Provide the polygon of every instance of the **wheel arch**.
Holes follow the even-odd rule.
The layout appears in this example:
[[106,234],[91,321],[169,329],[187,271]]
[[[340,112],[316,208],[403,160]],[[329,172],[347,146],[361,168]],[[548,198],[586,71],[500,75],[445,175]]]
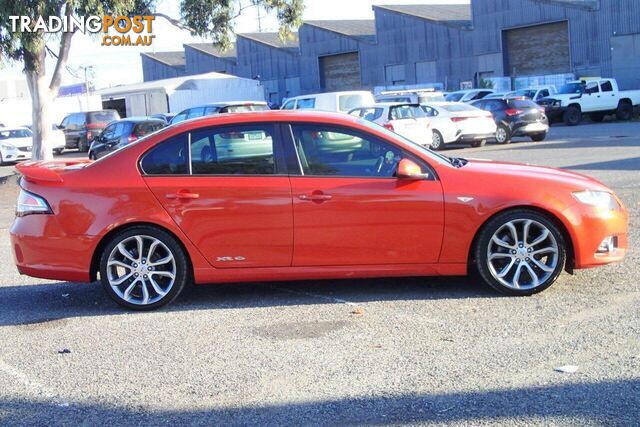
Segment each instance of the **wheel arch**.
[[581,113],[582,111],[582,109],[580,104],[575,102],[574,103],[570,103],[567,107],[567,109],[574,107],[578,109]]
[[548,210],[538,206],[524,205],[517,205],[515,206],[510,206],[495,212],[484,220],[482,224],[477,229],[469,247],[467,261],[469,268],[475,268],[474,257],[475,250],[480,235],[490,221],[497,216],[511,211],[520,210],[528,210],[542,215],[552,222],[558,227],[562,234],[566,244],[566,261],[565,270],[572,274],[575,263],[575,255],[573,239],[568,229],[563,221],[556,215]]
[[624,104],[627,104],[633,106],[632,102],[630,98],[621,98],[619,101],[618,106],[620,106]]
[[138,221],[129,223],[122,224],[110,230],[102,237],[94,250],[92,255],[89,274],[92,282],[96,280],[99,269],[100,260],[104,247],[111,238],[117,234],[128,229],[142,226],[155,228],[168,234],[175,239],[184,252],[188,264],[187,268],[190,275],[193,277],[194,271],[190,253],[180,238],[173,232],[169,229],[156,223],[150,222]]

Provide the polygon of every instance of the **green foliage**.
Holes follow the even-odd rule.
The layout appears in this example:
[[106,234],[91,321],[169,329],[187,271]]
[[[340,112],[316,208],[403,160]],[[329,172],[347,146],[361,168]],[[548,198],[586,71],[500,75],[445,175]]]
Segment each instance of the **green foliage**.
[[276,15],[280,26],[280,35],[284,39],[290,35],[291,29],[300,25],[302,20],[302,13],[304,9],[303,0],[253,0],[249,3],[245,3],[235,0],[181,0],[181,19],[185,26],[191,29],[192,34],[211,38],[214,44],[224,49],[230,48],[231,42],[231,37],[233,33],[234,21],[247,7],[262,7],[268,12],[276,11]]

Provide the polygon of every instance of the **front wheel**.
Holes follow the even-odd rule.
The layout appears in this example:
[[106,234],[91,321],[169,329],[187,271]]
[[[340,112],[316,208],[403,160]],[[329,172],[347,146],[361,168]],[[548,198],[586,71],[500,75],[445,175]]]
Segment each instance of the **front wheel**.
[[484,281],[495,289],[508,295],[523,296],[531,295],[543,291],[555,282],[563,270],[566,259],[566,248],[563,236],[557,226],[545,216],[534,211],[524,210],[514,210],[497,215],[486,224],[480,234],[475,249],[475,264]]
[[185,252],[177,241],[171,235],[157,228],[146,226],[132,227],[117,234],[106,244],[100,260],[100,278],[103,286],[108,295],[119,304],[127,308],[137,310],[151,310],[174,301],[182,291],[189,277],[188,262]]
[[563,118],[564,123],[569,126],[573,126],[578,125],[581,121],[582,117],[582,113],[579,107],[574,106],[570,106],[564,113]]

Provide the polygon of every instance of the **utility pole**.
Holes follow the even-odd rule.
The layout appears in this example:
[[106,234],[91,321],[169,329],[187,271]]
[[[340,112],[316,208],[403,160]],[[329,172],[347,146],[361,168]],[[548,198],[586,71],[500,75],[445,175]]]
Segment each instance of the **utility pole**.
[[83,69],[84,73],[84,82],[85,88],[86,102],[86,106],[87,112],[89,109],[89,92],[88,75],[88,71],[89,69],[93,69],[93,66],[89,65],[90,66],[82,66],[81,68]]

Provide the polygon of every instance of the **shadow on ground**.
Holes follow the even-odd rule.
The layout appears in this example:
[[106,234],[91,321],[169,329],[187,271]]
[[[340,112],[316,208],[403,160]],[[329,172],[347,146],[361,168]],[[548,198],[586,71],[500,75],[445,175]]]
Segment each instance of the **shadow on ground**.
[[[494,298],[500,295],[489,289],[478,279],[463,277],[427,277],[423,278],[408,278],[349,280],[228,284],[190,287],[173,303],[160,311],[185,311],[224,308],[246,308],[328,304],[335,304],[344,299],[354,303],[362,303],[374,301]],[[0,326],[17,325],[29,325],[69,318],[131,313],[110,300],[98,282],[87,284],[62,282],[49,284],[0,287]]]
[[0,422],[6,425],[103,425],[107,424],[126,425],[352,425],[375,425],[461,422],[472,425],[487,422],[524,424],[527,420],[551,423],[614,425],[635,425],[640,417],[640,380],[629,380],[560,384],[537,387],[462,393],[372,396],[274,405],[217,408],[188,411],[161,411],[112,407],[95,404],[70,402],[68,406],[55,402],[0,399]]

